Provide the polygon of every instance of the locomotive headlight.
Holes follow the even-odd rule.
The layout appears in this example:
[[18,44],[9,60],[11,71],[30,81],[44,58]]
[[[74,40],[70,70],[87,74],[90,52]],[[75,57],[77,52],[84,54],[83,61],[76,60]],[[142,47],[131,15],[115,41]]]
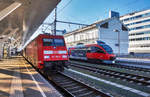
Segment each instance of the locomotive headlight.
[[67,58],[67,55],[63,55],[62,58]]
[[44,56],[44,59],[46,59],[50,58],[50,56]]

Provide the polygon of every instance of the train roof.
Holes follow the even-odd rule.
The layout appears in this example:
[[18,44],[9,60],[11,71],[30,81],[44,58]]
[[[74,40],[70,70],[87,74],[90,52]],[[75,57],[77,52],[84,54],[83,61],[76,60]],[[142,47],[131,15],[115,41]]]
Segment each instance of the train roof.
[[72,48],[82,48],[90,46],[95,46],[99,44],[86,44],[88,45],[83,45],[77,46],[69,47],[69,49]]
[[40,34],[37,36],[51,36],[56,37],[54,36],[58,37],[56,36],[63,37],[62,35],[52,35],[48,33],[44,34]]
[[108,45],[106,43],[100,40],[97,40],[97,43],[93,44],[82,45],[78,45],[71,47],[68,48],[80,48],[88,46],[93,46],[100,45],[98,46],[104,45]]

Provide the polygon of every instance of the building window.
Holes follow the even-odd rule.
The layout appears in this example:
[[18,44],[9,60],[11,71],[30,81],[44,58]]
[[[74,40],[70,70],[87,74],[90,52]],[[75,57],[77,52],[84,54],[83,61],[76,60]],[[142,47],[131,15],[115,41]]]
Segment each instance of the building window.
[[145,25],[143,26],[136,27],[134,28],[130,28],[129,31],[134,30],[146,28],[150,28],[150,25]]
[[128,31],[128,30],[123,24],[122,26],[122,30],[124,31]]
[[105,23],[101,25],[99,26],[103,28],[108,28],[108,22]]
[[143,17],[150,16],[150,13],[147,13],[140,15],[129,18],[124,19],[123,21],[127,21],[137,19]]
[[126,24],[126,26],[137,24],[148,22],[150,22],[150,19],[148,19],[146,20],[140,21],[132,23]]
[[137,41],[146,40],[150,40],[150,37],[144,37],[140,38],[137,38],[129,39],[129,41]]

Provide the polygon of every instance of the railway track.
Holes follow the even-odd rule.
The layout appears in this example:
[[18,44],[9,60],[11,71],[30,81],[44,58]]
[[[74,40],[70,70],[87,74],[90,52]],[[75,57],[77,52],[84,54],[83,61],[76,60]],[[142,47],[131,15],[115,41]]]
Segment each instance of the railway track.
[[89,86],[87,86],[87,85],[72,78],[64,74],[59,72],[60,73],[58,73],[54,75],[49,77],[50,80],[53,81],[54,84],[58,86],[60,86],[58,87],[64,90],[64,91],[68,93],[67,96],[68,97],[113,97],[111,96],[110,95],[96,89]]
[[98,74],[108,76],[110,76],[114,78],[117,78],[131,82],[138,83],[136,84],[143,85],[149,87],[150,87],[150,78],[148,77],[146,77],[138,75],[127,73],[120,72],[112,70],[104,69],[96,67],[84,65],[80,65],[76,63],[71,64],[69,65],[77,68],[79,68],[84,69],[92,72]]
[[150,69],[146,68],[137,67],[133,66],[122,65],[118,64],[103,64],[105,65],[113,67],[122,68],[130,70],[141,71],[146,72],[150,72]]
[[[63,73],[59,72],[56,74],[48,76],[48,77],[44,75],[41,71],[38,71],[40,74],[44,76],[47,80],[51,82],[58,88],[59,88],[59,90],[63,91],[65,96],[68,97],[114,97],[108,94],[98,90],[85,84],[82,82],[80,82],[73,78],[68,76]],[[32,65],[32,67],[36,69],[32,63],[30,62],[25,58],[25,59],[28,63]]]
[[[100,64],[96,63],[89,63],[89,64],[102,65],[112,67],[121,68],[129,70],[140,71],[150,73],[150,69],[146,68],[137,67],[133,66],[122,65],[118,64],[110,64],[104,63]],[[77,62],[70,61],[70,63],[75,63]],[[89,62],[84,62],[87,63]]]

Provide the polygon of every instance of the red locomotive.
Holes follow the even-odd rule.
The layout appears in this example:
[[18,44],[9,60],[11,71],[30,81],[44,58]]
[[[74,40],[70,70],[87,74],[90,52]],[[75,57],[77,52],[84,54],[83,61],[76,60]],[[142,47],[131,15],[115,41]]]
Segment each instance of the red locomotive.
[[101,41],[97,41],[97,44],[83,45],[69,48],[68,53],[69,51],[69,57],[70,59],[74,59],[87,60],[94,61],[98,62],[96,61],[102,62],[104,60],[108,60],[112,61],[115,60],[115,54],[114,56],[112,48],[108,45]]
[[64,39],[64,37],[62,36],[52,35],[44,34],[40,34],[40,35],[33,40],[33,41],[28,44],[24,50],[24,55],[36,68],[45,72],[52,71],[63,71],[65,66],[67,66],[68,60],[68,54]]

